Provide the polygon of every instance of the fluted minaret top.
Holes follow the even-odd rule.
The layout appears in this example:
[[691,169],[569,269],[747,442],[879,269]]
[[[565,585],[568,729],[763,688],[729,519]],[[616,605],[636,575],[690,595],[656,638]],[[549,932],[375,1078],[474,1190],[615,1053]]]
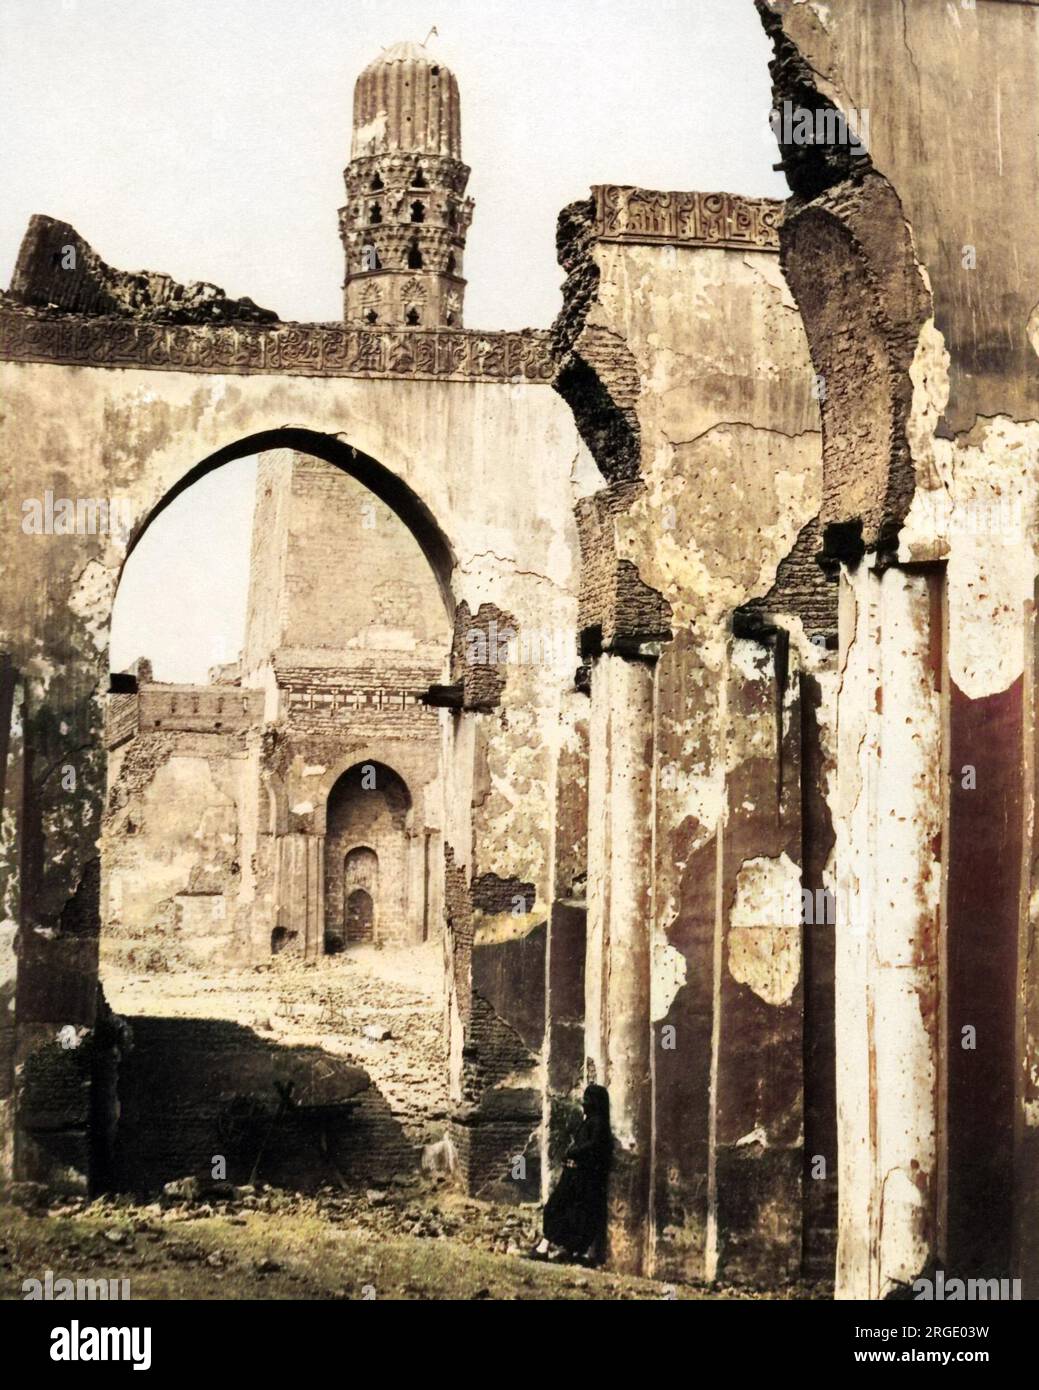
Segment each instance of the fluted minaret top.
[[338,214],[345,255],[344,318],[351,325],[396,328],[448,329],[462,327],[464,289],[463,256],[474,203],[465,195],[470,171],[461,159],[459,90],[454,75],[418,44],[396,43],[360,74],[354,89],[354,122],[351,159],[344,173],[347,201]]
[[404,42],[392,45],[364,69],[357,80],[354,92],[352,158],[392,152],[423,153],[461,158],[459,90],[452,72],[419,44]]

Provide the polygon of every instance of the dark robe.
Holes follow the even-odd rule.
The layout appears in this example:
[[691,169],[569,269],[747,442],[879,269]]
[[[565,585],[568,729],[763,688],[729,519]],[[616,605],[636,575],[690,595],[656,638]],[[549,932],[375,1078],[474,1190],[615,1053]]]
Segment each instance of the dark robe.
[[599,1247],[605,1235],[607,1208],[607,1187],[612,1140],[608,1117],[597,1112],[587,1115],[567,1152],[560,1178],[545,1207],[543,1217],[543,1234],[548,1241],[573,1253],[584,1253],[592,1247]]

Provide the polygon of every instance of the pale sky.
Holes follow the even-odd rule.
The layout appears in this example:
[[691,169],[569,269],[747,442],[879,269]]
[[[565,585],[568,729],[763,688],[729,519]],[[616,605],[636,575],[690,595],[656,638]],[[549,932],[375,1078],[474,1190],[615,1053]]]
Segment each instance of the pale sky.
[[[37,211],[68,221],[114,266],[216,282],[232,296],[248,295],[285,319],[334,320],[341,317],[342,252],[336,227],[349,148],[353,81],[382,48],[402,39],[421,42],[436,25],[429,47],[458,77],[462,103],[462,141],[476,210],[467,243],[465,325],[488,329],[548,326],[561,303],[554,240],[557,211],[599,181],[785,197],[769,126],[769,48],[751,0],[400,0],[4,0],[0,15],[0,73],[4,94],[4,197],[0,205],[0,279],[7,284],[29,215]],[[167,508],[128,564],[117,601],[114,667],[147,652],[163,679],[201,679],[209,665],[236,653],[241,637],[250,515],[250,468],[225,466]],[[185,439],[186,466],[196,461]]]

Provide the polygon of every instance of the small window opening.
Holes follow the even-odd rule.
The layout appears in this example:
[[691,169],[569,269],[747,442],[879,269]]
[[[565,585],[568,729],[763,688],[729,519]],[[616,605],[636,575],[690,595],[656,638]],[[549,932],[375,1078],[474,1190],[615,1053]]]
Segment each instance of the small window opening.
[[381,206],[377,201],[371,205],[369,216],[369,223],[372,225],[381,224],[382,218]]
[[418,168],[415,173],[412,182],[412,186],[418,188],[424,188],[428,186],[423,172],[421,168]]
[[420,324],[420,315],[418,309],[413,307],[408,309],[406,315],[406,323],[411,326],[416,326]]
[[369,309],[364,316],[365,322],[371,325],[377,324],[378,320],[378,316],[375,310]]
[[456,268],[456,260],[453,253],[449,253],[446,263],[446,273],[454,275]]
[[384,187],[383,182],[377,170],[373,175],[370,186],[372,191],[381,191]]
[[423,223],[425,219],[424,205],[421,201],[417,200],[411,204],[411,223]]
[[418,269],[423,267],[423,259],[421,251],[418,246],[417,242],[412,242],[407,250],[406,261],[408,268],[413,269]]

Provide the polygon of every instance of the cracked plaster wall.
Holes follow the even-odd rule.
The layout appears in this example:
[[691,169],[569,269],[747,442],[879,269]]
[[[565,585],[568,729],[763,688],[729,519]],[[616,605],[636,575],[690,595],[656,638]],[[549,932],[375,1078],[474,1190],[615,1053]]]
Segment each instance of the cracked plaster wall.
[[[589,222],[594,204],[575,204],[560,216],[560,258],[568,272],[564,311],[556,327],[561,366],[556,387],[573,406],[607,486],[578,510],[582,549],[581,624],[596,666],[638,648],[655,660],[650,792],[636,809],[619,804],[610,771],[611,722],[626,717],[592,681],[586,1051],[600,1079],[617,1065],[619,1030],[652,1021],[653,1122],[621,1111],[635,1151],[651,1152],[648,1195],[627,1198],[653,1210],[641,1257],[661,1274],[688,1272],[753,1281],[801,1267],[802,981],[800,918],[790,925],[749,891],[740,867],[755,862],[776,891],[799,876],[802,857],[799,772],[801,679],[813,682],[823,727],[828,721],[832,658],[809,638],[836,635],[835,593],[809,559],[803,538],[820,510],[822,487],[818,412],[803,325],[774,253],[676,245],[615,244],[596,239]],[[595,866],[616,855],[622,826],[643,838],[652,868],[651,907],[632,925],[615,918],[617,883],[606,893]],[[628,931],[648,933],[651,950],[644,980],[632,982],[637,1002],[611,1000],[611,958]],[[733,615],[755,604],[757,640],[735,638]],[[621,1211],[615,1219],[616,1240],[629,1242],[637,1223]]]
[[[758,8],[776,43],[775,95],[870,111],[869,166],[794,192],[782,234],[784,263],[803,312],[817,367],[839,383],[824,414],[825,520],[835,524],[843,574],[837,867],[864,935],[842,934],[838,965],[839,1106],[843,1154],[838,1294],[878,1297],[937,1259],[956,1272],[1012,1272],[1027,1281],[1039,1276],[1039,1134],[1036,1130],[1039,1010],[1034,909],[1034,682],[1039,386],[1035,333],[1039,253],[1032,225],[1039,166],[1034,98],[1039,82],[1039,11],[1034,5],[982,0],[970,9],[936,0],[854,0],[838,7],[760,2]],[[890,837],[887,814],[858,769],[899,746],[894,709],[911,711],[923,664],[932,667],[941,702],[940,738],[932,714],[924,743],[929,761],[901,774],[900,837]],[[897,885],[886,907],[875,907],[861,879],[868,867],[875,881]],[[858,403],[838,386],[857,354],[871,359],[859,369]],[[888,592],[924,585],[930,595],[888,610]],[[856,430],[871,393],[880,434]],[[881,979],[890,994],[883,1020],[872,999]],[[967,1024],[978,1029],[977,1051],[960,1046]],[[885,946],[893,934],[914,956],[902,959]],[[854,478],[843,449],[858,434]],[[839,300],[845,309],[844,325],[828,324]]]
[[102,836],[102,972],[108,960],[143,971],[249,960],[256,907],[256,794],[259,747],[236,735],[144,734],[114,752],[109,767],[109,795]]

